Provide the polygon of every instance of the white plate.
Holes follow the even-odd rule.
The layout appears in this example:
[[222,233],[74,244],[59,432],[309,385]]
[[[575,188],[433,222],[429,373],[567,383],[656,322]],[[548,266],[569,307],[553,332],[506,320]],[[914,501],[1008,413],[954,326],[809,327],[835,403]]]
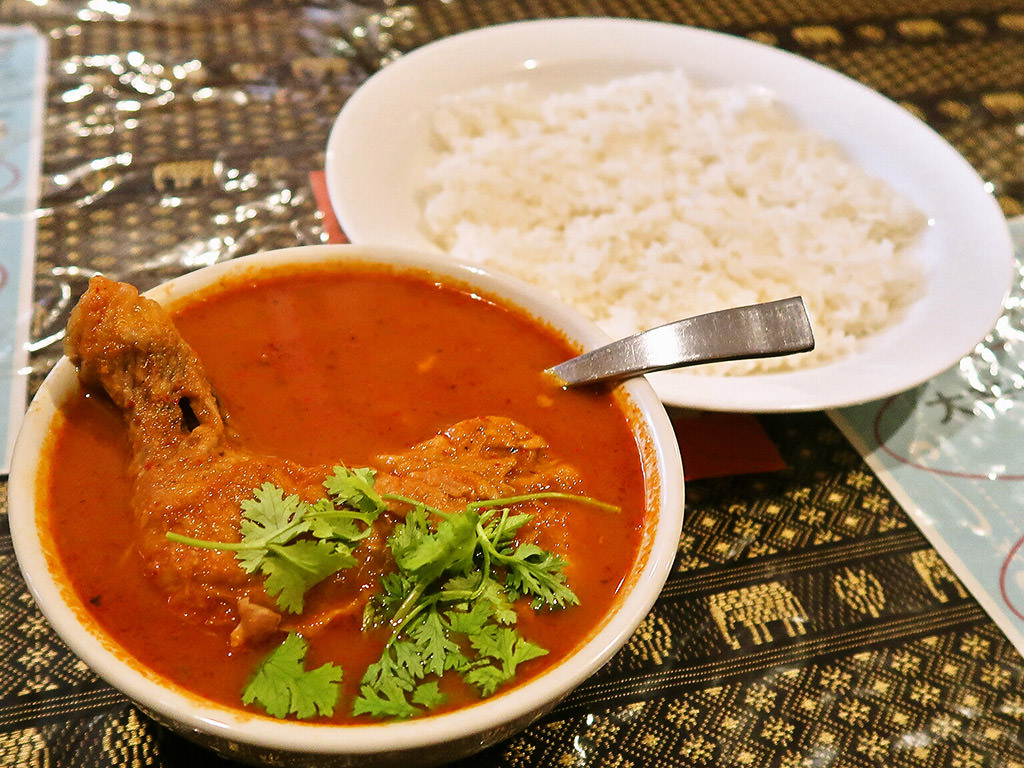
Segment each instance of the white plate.
[[331,203],[345,233],[354,243],[388,245],[438,252],[421,230],[417,193],[426,167],[433,162],[429,125],[440,96],[519,79],[543,91],[556,91],[655,69],[682,69],[697,83],[708,85],[756,85],[770,90],[804,124],[833,139],[870,174],[882,178],[926,213],[931,223],[919,244],[928,278],[927,292],[896,326],[868,340],[857,354],[828,365],[796,372],[741,376],[713,376],[683,371],[662,372],[649,377],[665,403],[709,410],[760,412],[819,410],[874,400],[916,386],[954,364],[990,331],[999,315],[1012,278],[1013,250],[1005,217],[972,166],[936,133],[901,107],[852,79],[803,58],[741,38],[665,23],[612,19],[562,19],[497,25],[446,38],[412,51],[369,78],[346,103],[330,134],[326,157],[326,177]]

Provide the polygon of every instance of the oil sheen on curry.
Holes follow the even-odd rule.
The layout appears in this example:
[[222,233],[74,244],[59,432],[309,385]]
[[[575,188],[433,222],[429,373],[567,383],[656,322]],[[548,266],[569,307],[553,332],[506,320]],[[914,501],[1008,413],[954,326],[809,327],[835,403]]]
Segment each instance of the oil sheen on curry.
[[169,313],[128,285],[95,277],[70,318],[65,347],[83,386],[63,408],[50,445],[44,492],[56,554],[88,612],[135,659],[197,695],[268,717],[347,723],[427,716],[499,694],[541,672],[577,647],[605,616],[636,560],[645,507],[643,466],[623,404],[613,391],[565,391],[542,372],[576,352],[564,338],[525,313],[419,273],[350,265],[262,273],[217,286]]

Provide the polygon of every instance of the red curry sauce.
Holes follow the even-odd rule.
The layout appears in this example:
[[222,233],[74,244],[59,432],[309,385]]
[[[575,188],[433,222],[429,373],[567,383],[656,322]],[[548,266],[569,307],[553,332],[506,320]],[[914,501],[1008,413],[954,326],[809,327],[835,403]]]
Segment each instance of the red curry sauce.
[[[575,353],[562,337],[532,319],[467,292],[409,275],[361,270],[340,272],[328,269],[245,282],[206,297],[174,313],[176,325],[202,361],[229,421],[250,448],[312,465],[341,461],[358,468],[375,455],[403,450],[459,420],[482,415],[503,415],[523,423],[550,441],[551,453],[573,465],[583,475],[582,493],[623,508],[618,515],[577,505],[568,519],[568,583],[580,598],[580,606],[522,617],[520,633],[551,651],[549,655],[521,666],[517,682],[529,678],[574,648],[607,610],[636,557],[644,507],[644,478],[638,450],[622,409],[608,393],[561,390],[541,372]],[[66,420],[54,442],[48,491],[53,539],[76,591],[102,626],[140,661],[191,691],[231,706],[241,707],[240,693],[266,648],[229,653],[226,630],[205,627],[175,613],[145,576],[132,547],[133,525],[129,508],[128,445],[119,414],[104,396],[82,394],[66,406]],[[343,691],[335,719],[345,722],[365,667],[377,658],[386,636],[361,634],[356,615],[310,641],[310,667],[330,660],[344,667]]]

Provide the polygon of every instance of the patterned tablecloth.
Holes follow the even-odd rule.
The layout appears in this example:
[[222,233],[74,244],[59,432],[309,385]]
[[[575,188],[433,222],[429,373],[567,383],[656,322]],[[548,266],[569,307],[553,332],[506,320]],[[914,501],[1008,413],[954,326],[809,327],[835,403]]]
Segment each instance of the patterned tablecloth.
[[[859,79],[917,113],[950,141],[984,176],[1008,216],[1024,213],[1024,5],[1018,0],[783,0],[430,0],[413,4],[254,2],[0,0],[0,24],[32,24],[49,47],[30,360],[30,391],[57,358],[66,314],[90,275],[101,270],[145,288],[194,268],[259,250],[327,240],[309,174],[322,168],[328,130],[345,100],[371,72],[420,44],[460,31],[502,21],[550,16],[603,15],[649,18],[721,30],[791,50]],[[643,768],[650,766],[1024,766],[1024,660],[826,413],[760,417],[786,468],[777,471],[693,480],[687,487],[687,513],[674,572],[654,610],[618,655],[544,720],[465,765]],[[195,766],[227,764],[156,725],[71,656],[38,613],[17,570],[4,517],[0,516],[0,766]],[[711,619],[714,606],[736,618],[728,632]]]

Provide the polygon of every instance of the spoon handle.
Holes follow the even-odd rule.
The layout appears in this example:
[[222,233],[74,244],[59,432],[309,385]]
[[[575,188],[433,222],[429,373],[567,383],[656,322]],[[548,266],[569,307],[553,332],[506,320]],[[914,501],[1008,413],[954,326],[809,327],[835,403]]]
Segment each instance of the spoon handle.
[[680,320],[642,332],[588,352],[548,369],[568,387],[608,380],[627,378],[656,371],[706,363],[777,356],[808,351],[814,348],[813,334],[804,303],[800,296],[771,302],[727,309]]

